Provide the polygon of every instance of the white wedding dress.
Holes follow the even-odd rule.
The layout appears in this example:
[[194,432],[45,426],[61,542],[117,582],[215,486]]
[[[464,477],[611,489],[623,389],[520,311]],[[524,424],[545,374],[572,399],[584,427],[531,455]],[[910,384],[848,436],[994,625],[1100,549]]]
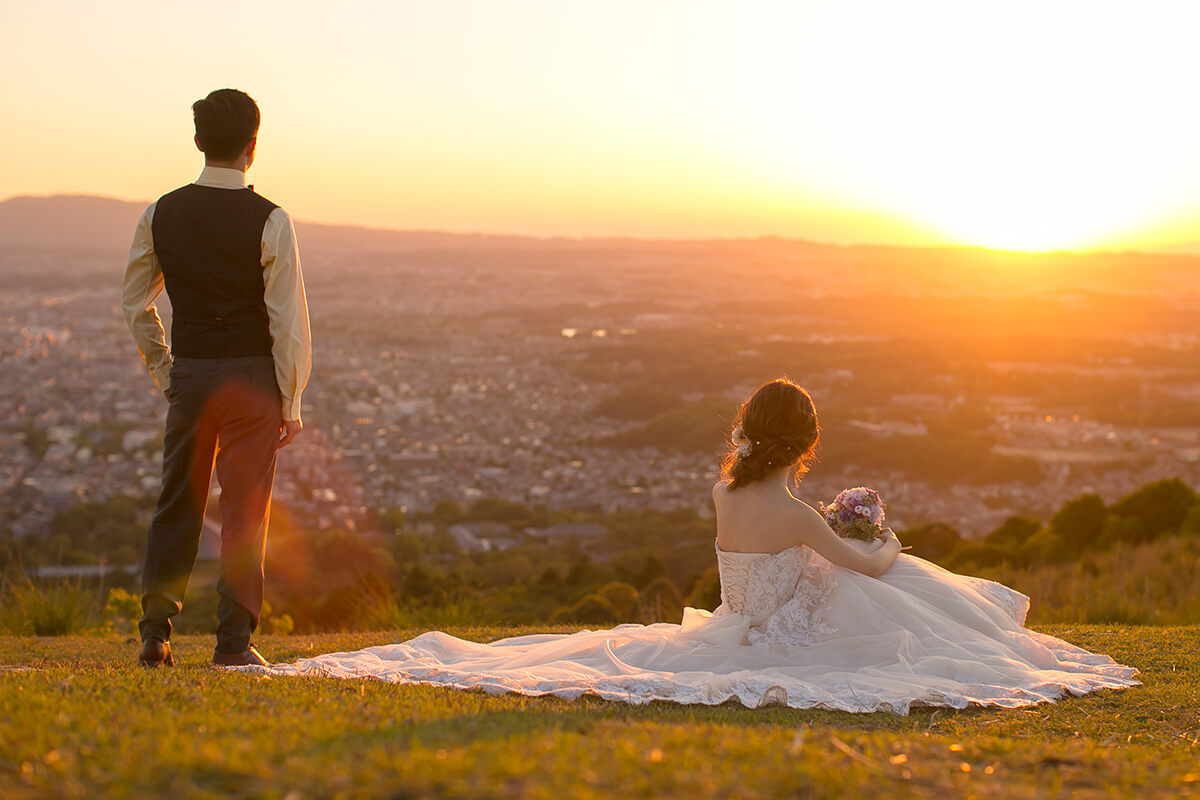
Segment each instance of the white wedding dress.
[[685,608],[682,624],[623,624],[610,629],[512,637],[484,644],[459,639],[435,630],[404,642],[306,659],[291,664],[241,669],[278,675],[318,675],[342,678],[370,677],[392,682],[573,698],[586,694],[636,704],[659,700],[687,704],[717,704],[733,699],[751,708],[769,704],[861,712],[885,711],[906,714],[912,705],[1019,707],[1104,688],[1118,689],[1135,685],[1137,670],[1050,636],[1023,628],[1029,598],[998,583],[951,573],[927,561],[902,554],[880,580],[833,565],[805,546],[796,546],[772,555],[717,551],[723,602],[714,612]]

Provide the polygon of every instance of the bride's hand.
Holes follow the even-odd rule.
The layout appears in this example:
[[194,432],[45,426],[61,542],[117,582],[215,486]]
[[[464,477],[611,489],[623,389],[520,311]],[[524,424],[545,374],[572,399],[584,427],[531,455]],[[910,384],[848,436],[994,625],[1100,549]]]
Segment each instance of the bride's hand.
[[896,533],[889,527],[883,529],[881,537],[885,544],[889,545],[894,542],[897,549],[903,549]]
[[890,527],[883,530],[883,537],[885,542],[889,542],[894,541],[899,548],[900,551],[909,550],[913,548],[910,546],[903,546],[895,532]]

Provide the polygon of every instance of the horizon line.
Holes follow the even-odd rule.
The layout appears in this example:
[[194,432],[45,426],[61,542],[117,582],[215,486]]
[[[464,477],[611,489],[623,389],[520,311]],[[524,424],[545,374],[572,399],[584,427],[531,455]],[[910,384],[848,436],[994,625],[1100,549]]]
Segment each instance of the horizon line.
[[[621,240],[652,243],[754,242],[769,240],[841,249],[864,248],[884,248],[910,250],[956,250],[1024,256],[1069,255],[1073,256],[1142,254],[1163,256],[1200,257],[1200,242],[1181,243],[1148,249],[1126,248],[1027,250],[998,248],[966,244],[908,244],[866,241],[851,243],[842,243],[788,236],[776,233],[761,233],[756,235],[691,237],[620,234],[594,235],[515,233],[500,233],[477,230],[383,227],[350,223],[297,219],[296,223],[334,228],[343,228],[380,233],[415,234],[431,234],[467,237],[529,239],[547,242],[562,241],[606,241]],[[115,196],[75,192],[57,192],[48,194],[13,194],[0,200],[0,206],[16,199],[47,200],[58,198],[94,199],[133,205],[140,204],[149,205],[152,200],[123,198]]]

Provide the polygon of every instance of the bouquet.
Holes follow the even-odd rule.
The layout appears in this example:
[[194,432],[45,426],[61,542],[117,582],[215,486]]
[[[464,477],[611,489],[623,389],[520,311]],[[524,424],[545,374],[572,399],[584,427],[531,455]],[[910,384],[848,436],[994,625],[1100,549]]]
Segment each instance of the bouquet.
[[865,487],[848,488],[839,493],[830,505],[820,504],[821,511],[826,521],[835,533],[843,538],[860,540],[869,542],[883,537],[883,525],[885,506],[876,490]]

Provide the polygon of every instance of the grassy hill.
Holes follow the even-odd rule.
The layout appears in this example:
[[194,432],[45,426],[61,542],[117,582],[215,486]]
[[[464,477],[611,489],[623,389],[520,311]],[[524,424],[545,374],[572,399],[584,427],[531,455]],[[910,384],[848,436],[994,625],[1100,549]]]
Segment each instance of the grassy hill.
[[[391,685],[375,681],[270,678],[220,672],[209,667],[210,637],[179,637],[176,669],[147,671],[132,665],[137,645],[123,637],[0,638],[0,785],[3,798],[132,796],[213,797],[431,797],[596,798],[657,796],[693,798],[820,797],[1087,797],[1200,795],[1200,627],[1053,626],[1040,629],[1139,667],[1145,686],[1020,710],[918,710],[906,717],[764,708],[653,706],[634,707],[591,699],[565,701]],[[399,640],[417,632],[405,631],[262,638],[262,650],[275,661]],[[463,628],[450,631],[465,638],[488,640],[528,630]]]

